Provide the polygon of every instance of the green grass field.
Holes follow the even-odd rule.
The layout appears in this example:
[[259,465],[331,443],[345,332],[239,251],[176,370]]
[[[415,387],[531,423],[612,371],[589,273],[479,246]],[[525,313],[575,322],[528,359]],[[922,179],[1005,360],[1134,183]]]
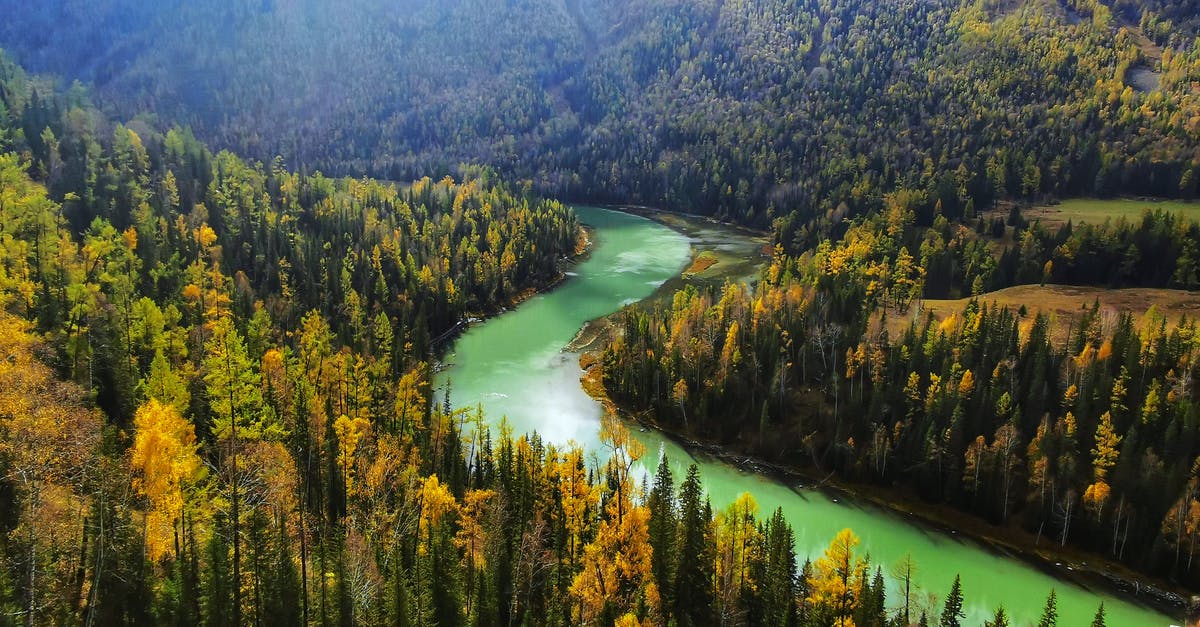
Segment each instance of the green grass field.
[[1041,221],[1043,226],[1052,228],[1064,224],[1069,220],[1076,224],[1083,222],[1096,224],[1101,223],[1110,218],[1114,220],[1123,217],[1128,220],[1133,221],[1139,218],[1145,209],[1164,210],[1178,213],[1192,220],[1200,220],[1200,202],[1191,202],[1166,200],[1116,199],[1100,199],[1079,198],[1066,200],[1058,204],[1035,207],[1021,212],[1027,222]]

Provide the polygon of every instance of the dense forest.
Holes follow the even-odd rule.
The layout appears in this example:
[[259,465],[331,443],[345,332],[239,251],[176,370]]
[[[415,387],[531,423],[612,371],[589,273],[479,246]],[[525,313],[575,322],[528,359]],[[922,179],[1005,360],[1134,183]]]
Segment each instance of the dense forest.
[[[694,465],[678,483],[664,457],[652,481],[640,482],[630,470],[645,451],[613,417],[601,424],[609,459],[589,464],[581,448],[548,445],[536,435],[492,434],[479,411],[451,409],[449,398],[432,399],[428,361],[434,341],[468,312],[489,311],[556,276],[555,262],[577,251],[578,225],[569,209],[499,184],[487,170],[468,170],[464,181],[422,179],[407,187],[297,173],[211,152],[188,133],[110,123],[76,90],[63,94],[4,60],[0,68],[0,455],[0,608],[5,624],[279,624],[960,625],[968,590],[922,591],[909,585],[916,563],[873,564],[850,529],[840,532],[816,560],[798,563],[792,530],[779,511],[764,515],[749,494],[714,512]],[[1057,624],[1056,596],[1049,590],[1041,624]],[[887,577],[904,593],[887,603]],[[1002,606],[988,624],[1009,625]],[[1093,624],[1104,625],[1103,604]]]
[[[1033,283],[1195,289],[1200,286],[1200,224],[1174,212],[1053,228],[1024,219],[1023,206],[1057,197],[1128,195],[1192,198],[1200,191],[1200,23],[1191,0],[804,0],[569,0],[132,2],[0,2],[0,41],[15,57],[0,62],[0,624],[248,624],[959,625],[968,590],[909,591],[913,563],[873,564],[849,529],[803,564],[781,512],[761,513],[749,494],[714,512],[694,467],[680,482],[664,459],[645,482],[631,468],[646,453],[615,419],[601,425],[608,461],[511,430],[432,392],[436,351],[470,318],[498,311],[555,282],[586,241],[573,211],[549,197],[646,204],[700,213],[773,231],[774,255],[757,283],[681,289],[667,304],[626,309],[600,360],[605,390],[619,404],[673,431],[782,463],[894,489],[1196,588],[1200,583],[1200,320],[1086,307],[1067,328],[1045,316],[989,304],[987,291]],[[980,297],[945,319],[922,313],[922,299]],[[1049,591],[1040,625],[1056,624],[1055,594]],[[30,76],[19,63],[64,79]],[[1008,625],[1002,607],[987,624]]]
[[[1049,234],[1037,227],[1009,232],[1010,247],[994,251],[990,237],[940,217],[932,228],[917,227],[899,198],[889,198],[890,211],[855,223],[838,242],[826,241],[804,257],[789,257],[781,247],[757,286],[730,284],[719,290],[684,289],[667,306],[630,308],[621,314],[622,334],[603,353],[604,382],[613,399],[633,410],[649,410],[660,425],[755,453],[774,461],[867,482],[906,488],[927,501],[952,504],[997,524],[1014,524],[1064,545],[1071,543],[1193,585],[1199,581],[1194,563],[1200,504],[1200,399],[1195,381],[1200,374],[1200,335],[1196,318],[1170,321],[1156,310],[1112,314],[1090,304],[1073,323],[992,305],[983,297],[941,321],[918,313],[923,293],[953,290],[978,295],[983,284],[993,288],[1055,278],[1080,284],[1196,287],[1195,247],[1200,225],[1162,212],[1148,212],[1136,223],[1117,221]],[[897,337],[889,335],[889,316],[911,321]]]
[[921,190],[928,201],[917,217],[927,225],[937,204],[950,219],[989,207],[998,199],[1127,194],[1193,198],[1200,184],[1200,46],[1196,46],[1196,5],[1188,0],[1040,0],[830,1],[770,0],[514,0],[506,3],[357,0],[336,3],[263,1],[160,3],[106,0],[90,3],[86,17],[64,0],[8,5],[0,40],[28,67],[94,83],[103,102],[125,119],[147,111],[192,127],[203,139],[265,161],[280,153],[291,166],[400,180],[448,172],[461,161],[491,164],[508,179],[529,179],[537,189],[554,197],[645,204],[708,214],[773,229],[789,252],[800,253],[845,217],[881,209],[884,194],[900,188]]

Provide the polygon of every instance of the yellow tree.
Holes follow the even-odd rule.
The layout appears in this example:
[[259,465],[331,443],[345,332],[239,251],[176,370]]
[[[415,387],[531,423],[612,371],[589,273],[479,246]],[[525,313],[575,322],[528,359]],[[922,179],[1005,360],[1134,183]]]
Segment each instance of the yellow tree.
[[1110,413],[1106,412],[1100,417],[1095,436],[1095,445],[1092,450],[1094,481],[1084,492],[1084,502],[1099,518],[1110,495],[1111,490],[1107,481],[1107,472],[1116,464],[1119,454],[1118,446],[1123,438],[1116,434]]
[[622,516],[625,509],[624,505],[632,500],[630,493],[632,486],[630,475],[632,467],[645,453],[645,445],[634,437],[616,416],[607,412],[601,419],[600,440],[611,452],[609,463],[610,472],[615,476],[617,498],[612,500],[619,506],[616,512],[618,519]]
[[436,475],[431,475],[424,480],[419,493],[417,536],[417,559],[413,572],[415,576],[414,586],[418,590],[429,590],[428,606],[420,594],[416,596],[416,616],[419,623],[459,624],[464,620],[454,592],[457,578],[454,574],[456,550],[453,544],[452,529],[461,512],[461,507],[447,486],[441,483]]
[[184,272],[189,283],[183,287],[182,296],[193,304],[201,317],[207,322],[212,322],[228,314],[231,300],[228,294],[227,278],[220,269],[221,246],[217,245],[218,235],[207,223],[202,223],[188,233],[196,246],[196,258]]
[[907,310],[909,305],[914,298],[918,297],[924,283],[924,269],[916,263],[906,247],[902,247],[898,253],[891,277],[891,300],[898,313],[902,313]]
[[1001,520],[1006,520],[1010,501],[1010,493],[1016,469],[1021,460],[1018,452],[1020,444],[1020,436],[1016,426],[1010,422],[1006,422],[996,429],[992,443],[988,449],[989,462],[993,465],[993,471],[999,474],[1001,493]]
[[858,603],[858,596],[862,587],[855,581],[865,570],[866,562],[863,558],[854,556],[854,549],[860,542],[859,538],[847,527],[837,534],[821,558],[815,563],[812,574],[808,581],[809,594],[808,601],[816,610],[829,619],[830,624],[839,627],[846,627],[853,624],[852,615]]
[[718,614],[724,624],[736,624],[741,620],[737,617],[739,602],[745,592],[754,592],[758,584],[753,575],[754,564],[761,560],[764,540],[756,523],[758,504],[749,493],[742,493],[726,510],[717,516],[716,525],[717,560],[715,565]]
[[1053,481],[1051,474],[1051,461],[1044,449],[1047,436],[1050,431],[1050,424],[1048,414],[1038,426],[1035,436],[1031,440],[1026,450],[1029,491],[1026,498],[1031,503],[1036,499],[1040,507],[1044,510],[1048,491]]
[[720,381],[724,384],[737,367],[741,360],[741,353],[739,344],[740,338],[740,326],[737,320],[733,320],[729,325],[722,348],[720,360]]
[[986,442],[983,436],[979,435],[967,448],[964,454],[963,477],[963,488],[972,495],[978,494],[978,487],[986,460]]
[[459,514],[459,506],[455,498],[446,485],[441,483],[436,475],[432,475],[425,479],[420,491],[420,515],[418,525],[418,551],[423,555],[427,553],[436,535],[442,528],[443,523],[454,519]]
[[969,398],[975,387],[975,379],[971,370],[967,369],[963,374],[958,385],[958,395],[964,399]]
[[[52,623],[48,613],[58,601],[70,598],[74,569],[72,561],[60,558],[70,550],[79,550],[84,529],[78,514],[86,509],[87,471],[97,468],[102,427],[98,413],[85,407],[83,389],[55,378],[50,368],[34,357],[40,351],[28,323],[0,310],[0,476],[11,489],[16,511],[9,514],[17,523],[8,533],[7,552],[23,572],[13,581],[13,599],[21,599],[24,624]],[[109,541],[102,535],[97,541]]]
[[61,208],[48,198],[45,187],[33,181],[26,172],[28,165],[15,153],[0,154],[0,309],[25,314],[34,304],[37,285],[54,264],[63,269],[62,261],[69,258],[74,262],[73,255],[61,255],[60,247],[74,249],[73,243],[62,227],[63,220]]
[[354,484],[355,472],[354,467],[355,455],[361,440],[370,433],[370,421],[360,417],[350,418],[343,413],[333,424],[333,429],[336,435],[338,444],[337,463],[342,473],[346,495],[347,497],[354,494]]
[[1163,519],[1161,525],[1162,538],[1167,545],[1174,547],[1174,567],[1178,567],[1184,543],[1188,543],[1188,552],[1187,571],[1191,571],[1193,558],[1195,553],[1197,536],[1200,536],[1200,481],[1197,477],[1197,471],[1200,467],[1200,458],[1192,466],[1192,476],[1185,485],[1183,491]]
[[587,530],[590,513],[594,511],[599,500],[598,489],[589,482],[582,451],[578,446],[572,446],[560,457],[554,465],[564,517],[564,526],[567,533],[567,567],[573,571],[583,547]]
[[615,487],[605,503],[605,515],[592,542],[584,547],[582,565],[570,588],[570,593],[579,601],[575,618],[578,623],[591,624],[606,616],[632,614],[646,624],[657,624],[660,599],[652,570],[652,551],[649,539],[649,509],[643,505],[633,505],[633,486],[629,471],[634,463],[644,454],[644,445],[633,437],[615,416],[607,415],[602,418],[601,439],[612,452],[607,469],[610,484]]
[[203,477],[204,468],[197,453],[198,446],[193,425],[182,417],[174,406],[151,398],[137,410],[134,421],[136,433],[131,453],[130,464],[135,473],[132,486],[138,494],[146,498],[148,503],[145,519],[146,554],[151,561],[157,561],[173,550],[175,557],[179,555],[179,537],[177,527],[186,505],[188,488]]
[[463,497],[460,510],[459,529],[454,539],[454,544],[462,553],[462,558],[466,573],[465,615],[471,620],[474,603],[477,572],[486,568],[486,549],[488,537],[486,518],[490,510],[490,503],[495,495],[493,490],[469,490]]
[[427,409],[427,397],[428,381],[422,374],[426,367],[423,362],[415,368],[405,373],[397,383],[395,404],[391,427],[391,431],[400,435],[411,437],[415,429],[421,428]]
[[643,625],[659,624],[657,613],[660,606],[659,592],[653,578],[651,549],[648,526],[649,510],[643,506],[630,507],[627,503],[624,515],[618,518],[616,514],[618,495],[614,495],[607,505],[608,516],[599,526],[594,540],[585,546],[581,568],[570,588],[570,594],[578,600],[574,619],[577,624],[597,624],[603,616],[632,614]]
[[688,398],[688,387],[686,382],[683,378],[679,378],[672,388],[672,399],[678,406],[682,415],[685,429],[689,429],[686,409],[686,405]]

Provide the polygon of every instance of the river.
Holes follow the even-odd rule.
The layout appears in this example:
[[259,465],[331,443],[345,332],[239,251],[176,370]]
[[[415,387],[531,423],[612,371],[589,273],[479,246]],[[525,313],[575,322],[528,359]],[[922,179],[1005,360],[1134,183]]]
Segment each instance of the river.
[[[515,434],[536,431],[547,441],[563,444],[573,440],[590,453],[601,451],[598,435],[601,407],[580,388],[578,354],[563,351],[584,323],[649,296],[658,285],[679,274],[691,257],[688,238],[647,218],[587,206],[575,208],[583,222],[593,228],[591,255],[568,272],[568,279],[553,290],[531,298],[512,311],[472,326],[452,344],[435,382],[440,389],[450,382],[452,403],[463,408],[482,405],[493,426],[505,415]],[[798,490],[766,476],[744,472],[721,461],[692,456],[668,438],[652,431],[635,433],[648,449],[642,463],[652,472],[660,451],[670,458],[678,482],[691,462],[697,463],[715,511],[725,507],[744,491],[753,494],[762,517],[781,507],[794,529],[799,560],[819,555],[838,531],[849,526],[863,540],[859,548],[885,569],[910,553],[917,566],[915,584],[940,598],[948,592],[956,573],[961,574],[969,625],[980,625],[1002,603],[1016,625],[1035,624],[1050,588],[1057,589],[1060,626],[1089,625],[1099,603],[1104,601],[1109,626],[1170,625],[1171,619],[1151,609],[1056,578],[1020,560],[1001,556],[971,541],[929,529],[878,507],[845,502],[817,490]],[[894,582],[889,581],[889,608],[897,604]],[[940,603],[930,615],[932,624],[940,613]]]

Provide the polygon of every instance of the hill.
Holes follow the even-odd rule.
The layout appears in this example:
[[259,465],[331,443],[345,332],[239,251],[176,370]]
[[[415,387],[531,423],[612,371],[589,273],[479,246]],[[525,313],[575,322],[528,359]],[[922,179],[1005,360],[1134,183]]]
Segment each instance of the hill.
[[[1176,197],[1197,193],[1200,58],[1188,12],[1162,2],[1122,2],[1116,13],[1095,0],[998,2],[958,0],[813,1],[777,0],[513,0],[504,3],[355,0],[339,3],[257,0],[156,3],[101,0],[81,19],[66,0],[7,4],[0,40],[27,67],[89,82],[106,106],[124,120],[145,111],[191,126],[202,139],[264,161],[279,153],[293,167],[401,180],[450,171],[460,162],[483,162],[554,195],[695,211],[774,228],[792,251],[812,244],[814,220],[827,231],[844,216],[880,207],[883,193],[900,188],[921,192],[919,219],[929,222],[938,206],[949,218],[1008,197],[1131,194]],[[1147,71],[1154,75],[1153,89],[1143,89]]]

